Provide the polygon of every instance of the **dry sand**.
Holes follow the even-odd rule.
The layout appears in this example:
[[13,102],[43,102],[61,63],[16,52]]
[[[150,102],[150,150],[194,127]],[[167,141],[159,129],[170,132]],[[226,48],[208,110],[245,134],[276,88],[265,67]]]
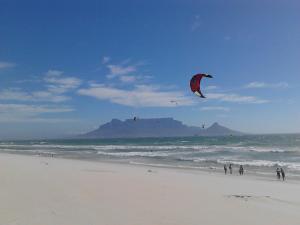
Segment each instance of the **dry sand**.
[[0,154],[0,225],[158,225],[162,224],[167,225],[220,225],[300,225],[300,184],[292,181],[282,182],[274,180],[267,181],[257,178],[246,176],[241,177],[236,175],[231,176],[192,170],[181,170],[96,162],[27,156]]

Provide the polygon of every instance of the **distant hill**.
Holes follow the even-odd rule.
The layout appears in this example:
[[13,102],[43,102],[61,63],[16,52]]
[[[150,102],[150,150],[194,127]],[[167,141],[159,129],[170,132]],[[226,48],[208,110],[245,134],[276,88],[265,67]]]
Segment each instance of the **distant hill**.
[[207,136],[219,136],[236,135],[241,135],[244,133],[237,131],[235,131],[220,125],[216,122],[215,123],[206,129],[204,131],[204,135]]
[[109,122],[102,125],[97,129],[82,135],[80,135],[80,138],[128,138],[151,137],[173,137],[196,136],[221,136],[238,135],[242,135],[242,133],[222,126],[216,123],[206,129],[184,125],[183,123],[172,118],[155,118],[153,119],[136,119],[138,120],[129,119],[122,121],[117,119],[113,119]]

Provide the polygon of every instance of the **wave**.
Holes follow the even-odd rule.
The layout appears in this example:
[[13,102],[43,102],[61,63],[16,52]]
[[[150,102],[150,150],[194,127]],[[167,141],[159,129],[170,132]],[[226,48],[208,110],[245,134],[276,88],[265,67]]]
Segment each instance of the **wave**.
[[[130,164],[146,166],[158,167],[175,168],[192,169],[208,169],[208,167],[196,166],[179,165],[166,164],[156,163],[147,163],[141,162],[131,161],[129,162]],[[209,169],[217,169],[217,167],[209,167]]]
[[238,160],[230,159],[232,160],[226,159],[215,159],[197,158],[185,158],[182,160],[190,160],[194,162],[200,162],[220,164],[221,165],[228,164],[248,166],[263,167],[284,167],[293,170],[300,171],[300,162],[286,162],[280,161],[260,160]]
[[22,143],[12,142],[0,142],[0,151],[17,153],[20,152],[35,154],[62,154],[66,156],[74,154],[84,157],[88,157],[92,154],[90,157],[102,157],[109,156],[118,158],[142,157],[150,159],[154,158],[160,160],[160,162],[167,160],[176,163],[189,164],[199,166],[205,165],[212,166],[231,163],[235,165],[242,164],[246,166],[261,167],[277,167],[275,166],[285,167],[292,170],[300,171],[300,147],[291,147],[287,148],[275,147],[241,146],[232,144],[224,145],[199,145],[191,144],[184,142],[178,145],[174,144],[163,145],[147,144],[149,145],[135,144],[76,144],[72,143],[68,144],[63,144],[51,143],[44,141],[37,141],[35,142]]
[[14,149],[1,149],[1,151],[8,153],[30,153],[36,155],[42,155],[51,154],[55,155],[58,153],[51,151],[40,150],[30,149],[22,151]]
[[[272,162],[266,161],[264,162],[252,162],[246,163],[244,162],[240,164],[243,164],[245,166],[262,166],[275,167],[279,166],[280,167],[284,167],[292,171],[300,171],[300,164],[298,163],[292,163],[276,162]],[[148,163],[142,162],[130,161],[131,164],[142,165],[149,166],[164,167],[177,168],[196,169],[219,169],[223,167],[217,166],[212,166],[214,165],[206,166],[202,166],[178,165],[167,164],[157,163]],[[256,173],[265,174],[265,175],[270,174],[263,171],[256,171]],[[293,176],[300,176],[300,175],[297,175],[293,174]],[[231,163],[234,165],[237,165],[233,163]]]
[[69,145],[51,144],[47,144],[47,142],[42,142],[38,144],[28,144],[2,143],[0,144],[0,148],[7,148],[26,149],[30,148],[39,149],[45,149],[68,150],[84,150],[107,151],[115,151],[120,150],[118,151],[143,150],[150,150],[154,151],[167,150],[171,151],[174,150],[180,151],[181,150],[185,151],[190,150],[190,151],[209,152],[227,151],[228,152],[263,152],[267,153],[269,152],[273,153],[296,152],[300,153],[300,149],[297,147],[283,149],[279,148],[271,147],[266,148],[253,146],[245,147],[240,146],[224,145]]
[[136,156],[143,157],[167,157],[171,155],[167,152],[108,152],[98,151],[98,154],[103,155],[113,156],[126,157],[132,157]]

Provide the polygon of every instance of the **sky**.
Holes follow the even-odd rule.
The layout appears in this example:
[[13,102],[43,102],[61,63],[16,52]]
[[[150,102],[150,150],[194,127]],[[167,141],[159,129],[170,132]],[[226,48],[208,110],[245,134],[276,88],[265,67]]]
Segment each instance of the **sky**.
[[[300,2],[291,0],[180,0],[154,0],[150,1],[132,0],[107,1],[27,0],[0,0],[0,139],[17,138],[42,138],[65,137],[90,131],[114,118],[123,120],[136,116],[140,118],[149,118],[172,117],[188,125],[199,126],[216,122],[233,129],[251,133],[287,133],[300,132],[300,62]],[[190,91],[189,82],[192,76],[198,73],[208,73],[214,75],[214,79],[204,79],[201,85],[206,99],[199,98]]]

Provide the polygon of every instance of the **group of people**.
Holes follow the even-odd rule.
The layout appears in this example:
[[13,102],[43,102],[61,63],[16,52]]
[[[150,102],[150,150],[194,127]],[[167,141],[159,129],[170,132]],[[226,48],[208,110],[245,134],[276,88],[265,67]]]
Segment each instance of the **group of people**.
[[[233,165],[231,164],[230,163],[227,170],[227,165],[225,163],[224,165],[224,171],[226,175],[227,173],[228,168],[229,169],[229,173],[232,174],[233,172]],[[239,174],[242,175],[244,174],[244,169],[242,165],[240,165],[239,170]]]
[[[285,179],[285,173],[283,169],[284,168],[281,168],[277,167],[276,172],[278,180],[280,180],[282,177],[283,182]],[[224,171],[226,176],[227,173],[229,168],[229,173],[232,174],[233,172],[233,165],[231,164],[229,164],[228,168],[226,164],[224,164]],[[242,175],[244,174],[244,170],[243,165],[240,165],[239,170],[239,174]]]
[[281,168],[277,167],[276,172],[278,181],[279,180],[282,178],[283,182],[285,179],[285,173],[283,169],[284,168]]

